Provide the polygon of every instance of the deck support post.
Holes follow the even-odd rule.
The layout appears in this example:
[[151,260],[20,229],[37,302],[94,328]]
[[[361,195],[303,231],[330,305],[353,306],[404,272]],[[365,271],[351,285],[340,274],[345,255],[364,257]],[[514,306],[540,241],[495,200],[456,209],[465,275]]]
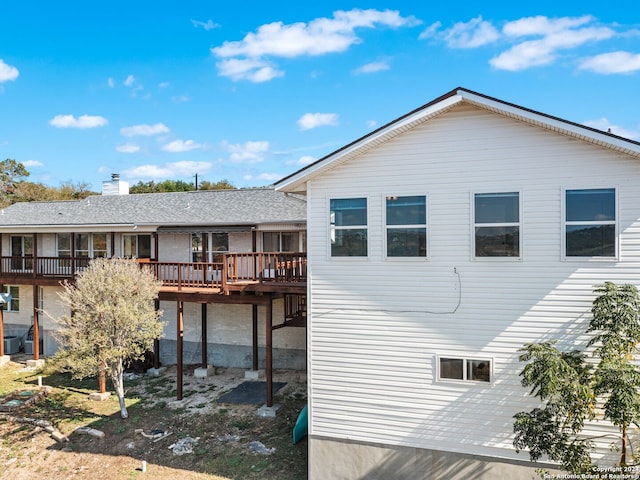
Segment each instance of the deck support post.
[[[4,309],[0,308],[0,359],[5,356],[4,347],[4,324],[3,313]],[[3,285],[0,285],[0,289],[1,289]]]
[[177,358],[177,373],[176,377],[177,385],[176,389],[177,393],[177,400],[183,400],[183,345],[184,331],[183,308],[183,301],[177,301],[177,327],[176,338],[177,344],[176,348],[177,352],[176,354]]
[[273,299],[272,295],[269,295],[269,300],[266,305],[266,380],[266,403],[267,407],[273,407],[273,384],[272,353],[272,342],[273,330],[272,326],[273,322],[272,313],[273,310],[272,305]]
[[40,352],[39,351],[39,316],[38,293],[38,285],[33,285],[33,359],[38,361]]
[[207,346],[208,342],[207,337],[207,303],[201,303],[201,322],[202,354],[202,365],[205,370],[208,366],[208,357]]
[[258,305],[254,304],[252,306],[252,355],[253,359],[252,370],[257,372],[259,368],[259,360],[258,337]]
[[[153,344],[154,353],[153,360],[153,368],[157,371],[160,367],[160,343],[159,338],[155,338]],[[160,309],[160,302],[156,299],[154,302],[154,307],[156,312]]]

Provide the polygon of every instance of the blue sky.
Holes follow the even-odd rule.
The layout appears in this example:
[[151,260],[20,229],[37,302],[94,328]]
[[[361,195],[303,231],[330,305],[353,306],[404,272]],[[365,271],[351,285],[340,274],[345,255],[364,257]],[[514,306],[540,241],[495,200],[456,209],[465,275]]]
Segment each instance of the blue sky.
[[239,187],[266,185],[459,86],[533,109],[640,141],[640,10],[634,2],[498,2],[390,2],[295,2],[269,2],[169,1],[52,2],[23,0],[2,5],[0,17],[0,159],[12,158],[28,166],[29,180],[53,186],[66,182],[87,182],[95,192],[115,172],[128,182],[173,180],[227,180]]

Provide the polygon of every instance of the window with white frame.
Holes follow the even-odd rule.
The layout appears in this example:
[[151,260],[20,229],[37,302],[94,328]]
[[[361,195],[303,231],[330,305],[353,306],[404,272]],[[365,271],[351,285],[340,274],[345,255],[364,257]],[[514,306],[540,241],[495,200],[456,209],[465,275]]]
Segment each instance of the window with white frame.
[[19,292],[19,286],[4,285],[2,288],[2,293],[6,294],[10,294],[11,298],[7,303],[0,304],[0,308],[7,311],[18,312],[20,307]]
[[386,245],[387,257],[427,257],[427,229],[426,196],[422,195],[415,196],[387,196],[385,212],[386,226]]
[[491,361],[487,359],[470,358],[462,357],[438,357],[438,380],[450,380],[480,382],[492,382]]
[[331,257],[366,257],[368,253],[367,234],[367,198],[348,198],[346,199],[330,199],[330,225]]
[[615,188],[605,188],[601,189],[578,189],[565,191],[565,257],[616,257],[617,253],[616,202],[616,195]]
[[474,254],[476,258],[491,257],[520,257],[520,229],[520,205],[518,192],[504,192],[500,193],[475,193],[474,198]]

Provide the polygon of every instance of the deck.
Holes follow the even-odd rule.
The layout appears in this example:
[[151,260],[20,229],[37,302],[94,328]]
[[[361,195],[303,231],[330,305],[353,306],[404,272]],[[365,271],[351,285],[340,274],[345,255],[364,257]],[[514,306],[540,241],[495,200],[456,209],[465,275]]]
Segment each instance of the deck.
[[[162,283],[160,292],[169,294],[173,293],[201,295],[244,293],[275,293],[306,294],[307,266],[306,252],[249,252],[247,253],[226,253],[222,255],[222,261],[214,263],[204,262],[164,262],[146,259],[137,259],[142,268],[149,268]],[[2,256],[0,260],[0,284],[58,285],[61,281],[73,281],[76,276],[87,268],[91,259],[84,257],[12,257]]]

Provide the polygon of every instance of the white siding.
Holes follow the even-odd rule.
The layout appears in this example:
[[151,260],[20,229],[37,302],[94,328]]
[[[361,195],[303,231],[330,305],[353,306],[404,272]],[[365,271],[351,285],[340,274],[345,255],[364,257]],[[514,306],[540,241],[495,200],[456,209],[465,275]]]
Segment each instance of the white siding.
[[[310,263],[309,336],[311,435],[528,460],[527,454],[516,455],[512,446],[513,414],[538,404],[520,384],[518,350],[525,343],[556,337],[564,347],[579,345],[591,305],[594,286],[607,280],[640,284],[640,166],[638,160],[468,106],[458,107],[314,179],[308,186],[308,252]],[[562,188],[616,187],[619,199],[620,261],[561,261]],[[522,260],[472,260],[471,200],[473,192],[502,192],[519,191],[522,208]],[[384,195],[412,195],[421,192],[428,195],[429,260],[384,260]],[[328,211],[329,198],[367,197],[369,257],[365,258],[329,258]],[[474,356],[493,359],[494,383],[460,384],[435,381],[437,354]]]

